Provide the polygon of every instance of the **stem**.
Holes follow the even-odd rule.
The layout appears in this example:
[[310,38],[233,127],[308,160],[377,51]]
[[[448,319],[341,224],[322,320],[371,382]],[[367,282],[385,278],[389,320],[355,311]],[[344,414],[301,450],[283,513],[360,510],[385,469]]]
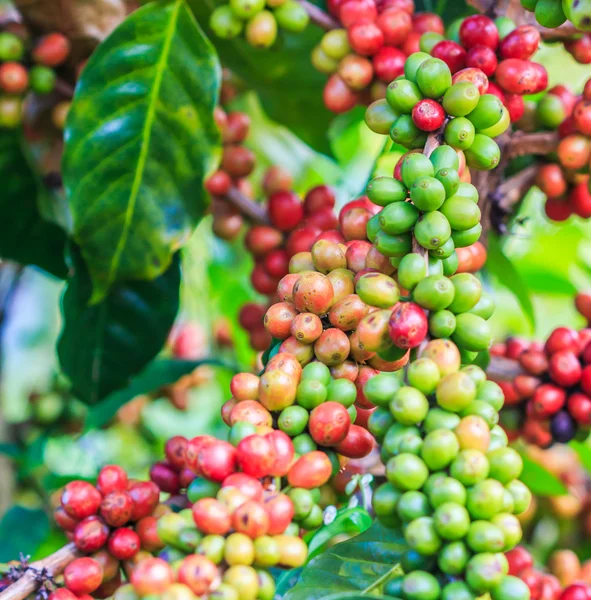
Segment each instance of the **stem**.
[[36,577],[37,572],[45,569],[48,576],[55,576],[61,574],[68,564],[81,555],[73,543],[69,543],[51,555],[42,560],[32,563],[29,569],[23,574],[21,578],[0,593],[0,600],[23,600],[38,589],[40,582]]
[[498,204],[504,211],[509,212],[512,207],[520,201],[523,196],[534,183],[538,169],[538,165],[531,165],[505,181],[497,188],[496,192],[498,196]]
[[546,155],[556,151],[559,142],[559,138],[557,132],[547,132],[525,133],[515,132],[511,138],[505,149],[506,157],[511,158],[530,154],[541,155]]
[[230,204],[239,210],[244,215],[249,218],[252,222],[260,224],[269,224],[269,220],[265,207],[252,200],[245,195],[233,186],[230,191],[223,198]]
[[517,376],[525,373],[518,361],[498,356],[491,356],[490,362],[488,367],[486,370],[490,379],[498,381],[508,381],[512,380]]
[[323,29],[328,30],[341,28],[341,24],[331,16],[320,8],[307,0],[298,0],[300,4],[304,7],[310,18],[313,23]]

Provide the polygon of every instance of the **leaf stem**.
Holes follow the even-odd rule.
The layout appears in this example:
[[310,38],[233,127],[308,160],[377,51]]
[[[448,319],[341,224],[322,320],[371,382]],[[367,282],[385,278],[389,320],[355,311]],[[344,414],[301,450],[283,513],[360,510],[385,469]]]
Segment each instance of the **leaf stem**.
[[374,590],[390,579],[393,575],[398,574],[402,575],[403,571],[400,563],[396,563],[391,569],[374,581],[371,585],[364,589],[361,593],[362,596],[365,595]]

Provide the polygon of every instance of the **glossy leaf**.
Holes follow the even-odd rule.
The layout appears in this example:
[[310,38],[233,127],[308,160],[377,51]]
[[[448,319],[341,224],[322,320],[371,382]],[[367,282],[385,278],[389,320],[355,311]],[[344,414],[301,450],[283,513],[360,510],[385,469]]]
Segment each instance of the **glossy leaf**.
[[492,275],[505,287],[514,294],[519,303],[524,314],[529,323],[532,330],[535,328],[535,313],[529,290],[525,283],[523,278],[511,261],[503,252],[501,244],[496,236],[489,234],[488,245],[488,257],[486,265],[488,272]]
[[204,212],[206,203],[203,181],[219,158],[219,133],[213,117],[220,81],[220,68],[214,50],[182,0],[160,0],[141,8],[128,17],[92,55],[79,80],[65,130],[66,145],[63,166],[64,182],[73,218],[73,236],[81,248],[93,282],[92,302],[98,302],[115,282],[132,279],[154,279],[167,269],[175,252],[187,239]]
[[100,404],[91,408],[86,419],[85,424],[87,429],[98,428],[106,424],[123,405],[138,395],[150,393],[162,387],[176,382],[181,377],[190,373],[202,365],[220,366],[237,372],[238,369],[219,360],[213,359],[206,359],[197,361],[166,359],[152,361],[137,377],[132,379],[127,387],[109,394]]
[[98,304],[89,305],[92,288],[92,283],[79,252],[75,249],[73,253],[74,273],[69,282],[62,302],[64,325],[58,345],[58,352],[62,369],[71,380],[74,392],[80,399],[89,404],[94,404],[113,391],[126,386],[131,378],[142,370],[145,366],[162,349],[174,321],[179,305],[180,270],[178,254],[164,274],[152,281],[139,281],[118,284],[111,289],[108,296]]
[[0,257],[18,262],[24,265],[35,265],[60,278],[65,278],[67,271],[64,256],[66,233],[58,226],[42,218],[39,209],[40,196],[47,193],[28,160],[24,151],[20,134],[12,131],[2,130],[0,134],[0,175],[3,190],[0,196]]
[[0,562],[4,563],[13,560],[18,560],[21,552],[24,556],[32,554],[47,536],[50,530],[48,517],[43,510],[25,508],[21,506],[15,505],[6,512],[0,522],[0,538],[2,542],[0,549]]
[[209,18],[216,6],[227,4],[227,0],[188,0],[197,19],[215,45],[223,64],[248,83],[249,88],[256,90],[268,115],[274,120],[288,127],[301,139],[318,151],[329,153],[330,149],[325,134],[333,115],[324,106],[322,98],[323,90],[327,77],[313,68],[310,57],[313,49],[325,32],[311,23],[303,33],[292,33],[280,30],[278,39],[271,49],[261,49],[250,47],[242,34],[231,40],[218,39],[209,27]]
[[407,550],[404,540],[393,530],[384,527],[377,522],[365,532],[345,542],[338,544],[314,559],[303,569],[299,582],[284,596],[285,600],[317,600],[330,598],[336,600],[348,598],[375,597],[382,593],[384,584],[402,574],[399,563],[401,555]]
[[569,493],[563,483],[554,475],[547,470],[540,464],[534,461],[522,453],[522,457],[524,465],[522,474],[520,480],[527,485],[532,493],[537,496],[560,496]]

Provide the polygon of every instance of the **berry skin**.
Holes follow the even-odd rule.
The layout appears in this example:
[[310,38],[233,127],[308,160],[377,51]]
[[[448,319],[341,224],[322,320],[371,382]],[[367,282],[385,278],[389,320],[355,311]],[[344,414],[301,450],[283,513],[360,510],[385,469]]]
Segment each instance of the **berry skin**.
[[546,342],[544,348],[547,354],[551,355],[562,350],[569,350],[571,351],[579,346],[579,335],[575,330],[564,327],[559,327],[552,332]]
[[273,494],[265,497],[263,502],[263,506],[269,517],[269,528],[268,535],[276,535],[284,532],[293,519],[294,513],[294,505],[290,498],[284,494]]
[[236,509],[232,516],[232,523],[233,529],[237,532],[245,534],[253,540],[266,535],[270,527],[270,523],[269,516],[262,504],[254,501],[248,501]]
[[556,413],[564,406],[566,399],[566,392],[561,388],[551,384],[542,384],[536,391],[532,399],[532,412],[540,419],[546,418]]
[[580,393],[575,393],[570,395],[567,401],[567,409],[571,416],[580,424],[587,427],[591,424],[591,398],[587,395]]
[[104,496],[113,491],[124,491],[127,489],[128,479],[126,472],[120,467],[116,465],[107,465],[101,469],[98,475],[96,486],[100,493]]
[[396,305],[392,313],[389,323],[389,334],[392,341],[398,347],[407,349],[417,347],[426,337],[428,330],[428,320],[423,309],[418,304],[411,302],[400,303]]
[[92,485],[83,481],[71,481],[64,488],[61,495],[61,503],[66,512],[75,519],[80,520],[95,514],[98,512],[102,499],[100,492]]
[[89,594],[96,590],[102,582],[103,572],[99,563],[90,557],[77,558],[65,567],[64,574],[65,586],[72,592],[79,596],[85,594]]
[[582,371],[578,357],[572,352],[568,350],[563,350],[553,354],[550,358],[549,363],[549,374],[552,379],[561,386],[566,387],[570,387],[576,384],[580,380]]
[[282,231],[289,231],[295,228],[302,220],[304,216],[304,207],[300,199],[295,193],[291,192],[280,191],[272,195],[268,201],[268,206],[269,216],[273,225]]
[[384,44],[384,35],[379,27],[374,23],[355,23],[348,31],[348,36],[349,42],[353,50],[358,54],[362,56],[372,56],[377,53]]
[[412,114],[413,121],[417,127],[423,131],[435,131],[442,125],[445,117],[445,112],[439,103],[430,99],[424,99],[417,103],[413,109]]
[[475,15],[464,19],[460,28],[459,35],[461,45],[468,50],[478,45],[484,45],[495,51],[499,43],[499,34],[495,23],[489,18],[483,15]]
[[59,33],[53,33],[43,37],[32,52],[33,59],[38,63],[50,67],[54,67],[58,66],[64,62],[68,56],[70,51],[70,43],[67,37]]
[[100,512],[102,517],[109,526],[116,527],[120,527],[126,524],[130,520],[133,509],[133,501],[131,497],[127,492],[117,491],[113,491],[106,495],[103,499],[100,506]]
[[257,478],[263,477],[270,474],[273,468],[276,458],[274,447],[271,440],[265,437],[257,435],[252,435],[241,440],[237,447],[237,458],[238,464],[243,472]]
[[341,403],[332,402],[326,402],[317,407],[311,412],[308,426],[311,435],[315,442],[322,446],[334,446],[344,441],[351,425],[351,420],[346,408]]
[[75,544],[82,552],[89,553],[95,552],[104,546],[107,541],[109,529],[105,523],[98,516],[90,516],[79,522],[73,532],[73,539]]
[[26,69],[19,63],[8,62],[0,65],[0,89],[9,94],[21,94],[28,88],[29,78]]
[[332,465],[330,460],[324,452],[318,451],[312,451],[300,457],[295,463],[288,474],[288,483],[293,487],[299,487],[307,489],[313,489],[324,485],[328,480],[332,473]]
[[152,481],[147,482],[137,482],[131,485],[128,492],[134,502],[134,506],[131,517],[131,521],[136,521],[144,517],[151,515],[158,504],[160,490]]
[[227,507],[217,500],[213,498],[202,498],[193,505],[192,510],[195,523],[200,531],[206,534],[224,535],[230,530],[231,524],[231,518]]
[[163,559],[150,557],[145,559],[140,562],[133,568],[130,579],[137,594],[141,596],[152,594],[162,594],[174,581],[174,574],[169,564]]
[[370,432],[366,429],[358,425],[352,424],[344,440],[335,446],[335,450],[340,454],[349,458],[362,458],[368,455],[371,451],[374,445],[374,439]]
[[140,536],[134,531],[128,528],[119,528],[113,532],[109,538],[107,546],[110,553],[116,558],[120,560],[129,560],[138,553],[141,547],[141,543]]

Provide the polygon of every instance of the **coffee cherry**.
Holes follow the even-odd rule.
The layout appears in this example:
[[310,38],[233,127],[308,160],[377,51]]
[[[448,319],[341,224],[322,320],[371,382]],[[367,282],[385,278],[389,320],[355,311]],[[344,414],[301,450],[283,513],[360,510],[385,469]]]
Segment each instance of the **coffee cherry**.
[[129,560],[139,552],[141,544],[140,536],[134,531],[128,528],[119,528],[110,535],[108,542],[108,550],[114,557],[120,560]]
[[61,504],[66,512],[77,521],[96,514],[99,509],[102,499],[100,492],[92,485],[83,481],[73,481],[65,485],[61,495]]
[[32,55],[34,61],[42,65],[50,67],[54,67],[58,66],[64,62],[70,53],[70,43],[67,37],[59,33],[53,33],[44,36],[33,50]]
[[102,582],[103,576],[103,572],[99,563],[93,559],[88,557],[78,558],[67,565],[64,571],[64,579],[66,587],[76,595],[89,594],[96,590]]

